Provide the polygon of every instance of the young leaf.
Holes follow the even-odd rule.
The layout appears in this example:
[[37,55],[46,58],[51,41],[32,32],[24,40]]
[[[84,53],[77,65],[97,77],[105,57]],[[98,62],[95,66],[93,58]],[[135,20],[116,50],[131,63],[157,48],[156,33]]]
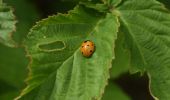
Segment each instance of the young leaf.
[[[39,100],[85,100],[98,99],[100,98],[109,77],[109,69],[111,66],[112,59],[114,55],[114,43],[117,37],[117,33],[119,24],[116,17],[109,13],[106,16],[94,10],[78,6],[72,11],[67,15],[63,15],[53,16],[46,19],[38,23],[30,32],[26,41],[27,49],[29,53],[31,60],[30,66],[31,72],[28,81],[28,85],[17,99],[32,100],[34,99]],[[81,43],[86,40],[90,40],[94,42],[96,48],[94,54],[89,59],[81,55],[80,49]]]
[[13,40],[11,34],[12,36],[12,34],[15,30],[15,26],[16,22],[15,17],[13,14],[13,12],[12,8],[3,3],[1,3],[0,6],[0,43],[1,43],[7,46],[11,47],[15,47],[16,44],[15,43]]
[[169,94],[170,92],[170,44],[170,15],[164,7],[163,5],[158,2],[154,0],[123,0],[120,6],[117,8],[120,13],[120,19],[122,23],[122,25],[121,29],[126,37],[126,42],[128,46],[131,53],[131,66],[135,69],[142,71],[147,71],[150,77],[150,87],[151,91],[155,97],[155,99],[159,98],[161,100],[169,100],[170,96]]

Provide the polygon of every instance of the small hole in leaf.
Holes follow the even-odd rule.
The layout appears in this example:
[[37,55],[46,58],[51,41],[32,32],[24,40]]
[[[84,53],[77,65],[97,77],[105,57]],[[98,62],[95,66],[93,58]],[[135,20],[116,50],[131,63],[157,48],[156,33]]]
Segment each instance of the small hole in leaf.
[[57,41],[48,43],[40,44],[39,47],[41,51],[49,52],[56,51],[60,51],[66,48],[65,43],[62,41]]

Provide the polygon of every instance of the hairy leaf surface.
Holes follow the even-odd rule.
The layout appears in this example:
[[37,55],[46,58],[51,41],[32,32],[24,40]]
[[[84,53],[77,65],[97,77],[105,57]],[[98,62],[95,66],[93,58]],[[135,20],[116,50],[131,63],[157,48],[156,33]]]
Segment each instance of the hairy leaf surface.
[[169,100],[170,96],[169,94],[170,92],[170,39],[170,15],[167,11],[162,4],[154,0],[123,0],[121,4],[118,8],[117,8],[120,13],[120,19],[122,23],[122,25],[121,29],[123,32],[126,38],[126,42],[131,53],[131,65],[135,70],[133,71],[147,71],[150,77],[150,87],[151,91],[155,97],[155,99],[158,98],[161,100]]

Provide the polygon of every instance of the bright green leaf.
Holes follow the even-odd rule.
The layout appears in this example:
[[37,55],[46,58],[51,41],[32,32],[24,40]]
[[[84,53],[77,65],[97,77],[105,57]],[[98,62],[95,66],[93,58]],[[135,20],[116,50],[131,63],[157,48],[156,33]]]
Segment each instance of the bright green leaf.
[[128,46],[131,53],[131,65],[135,71],[147,71],[150,77],[150,87],[151,91],[155,97],[155,99],[158,98],[161,100],[169,100],[170,96],[169,94],[170,92],[170,39],[170,15],[164,7],[163,5],[158,2],[154,0],[123,0],[122,3],[117,9],[120,13],[120,19],[122,23],[122,27],[121,29],[123,32],[126,38],[126,42]]
[[109,82],[109,85],[106,87],[102,100],[131,100],[117,85],[112,82]]
[[12,33],[16,30],[15,26],[16,22],[15,17],[13,14],[13,12],[12,8],[3,3],[4,4],[0,4],[0,43],[2,43],[7,46],[11,47],[15,47],[16,44],[15,43],[12,38]]
[[[102,15],[94,10],[85,8],[80,6],[77,7],[67,15],[59,15],[50,17],[38,23],[31,31],[28,36],[26,43],[29,55],[32,59],[30,65],[31,72],[28,81],[28,86],[24,90],[19,98],[26,100],[34,100],[32,99],[41,100],[88,100],[100,98],[109,77],[109,69],[111,66],[112,58],[114,58],[114,43],[117,37],[118,25],[117,18],[111,14],[107,14],[106,18]],[[91,40],[95,43],[96,49],[93,55],[89,58],[83,57],[80,51],[80,47],[81,43],[86,40]],[[53,48],[55,44],[55,48]]]

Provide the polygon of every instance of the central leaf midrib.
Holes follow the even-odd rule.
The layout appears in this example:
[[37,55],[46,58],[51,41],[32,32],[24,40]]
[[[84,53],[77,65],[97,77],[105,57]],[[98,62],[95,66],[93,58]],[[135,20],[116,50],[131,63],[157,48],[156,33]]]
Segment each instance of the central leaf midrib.
[[[91,32],[95,30],[96,26],[97,28],[99,23],[103,18],[102,18],[97,21],[96,22],[96,23],[92,29],[92,31],[88,33],[89,34],[85,37],[87,38],[90,34]],[[71,55],[68,59],[71,57],[73,57],[73,61],[74,63],[74,54],[78,52],[79,51],[79,47],[78,47],[73,54],[73,55]],[[84,85],[85,87],[86,88],[87,82],[87,74],[85,76],[84,82],[85,81],[84,83],[86,84]],[[68,85],[69,85],[68,88],[69,86],[70,88],[70,83],[73,78],[71,78],[71,79]],[[66,94],[65,93],[67,99],[68,95],[68,90]],[[88,89],[84,89],[84,91],[86,91]],[[64,60],[63,64],[65,62]],[[61,67],[63,65],[62,63]],[[87,73],[87,71],[85,72]],[[83,92],[85,93],[87,92]]]

